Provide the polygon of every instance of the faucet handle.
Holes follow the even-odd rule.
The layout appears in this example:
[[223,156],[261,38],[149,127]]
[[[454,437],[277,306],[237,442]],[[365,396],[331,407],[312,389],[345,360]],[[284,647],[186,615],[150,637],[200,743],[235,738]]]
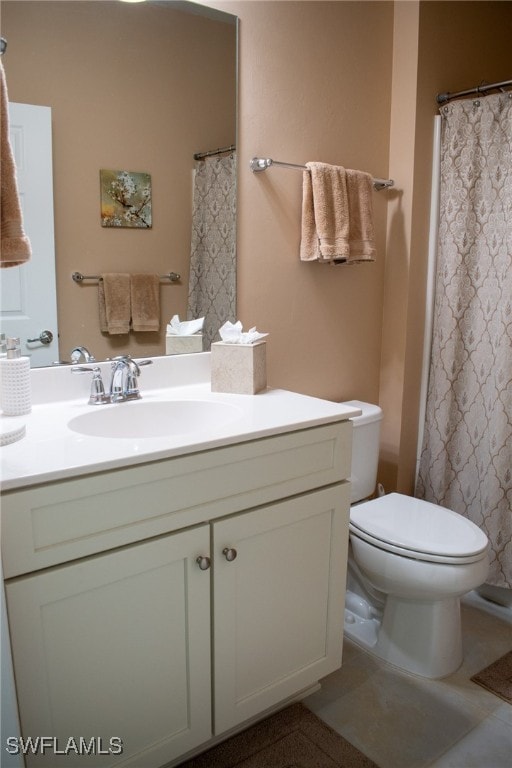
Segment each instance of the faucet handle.
[[141,397],[138,384],[138,376],[141,374],[140,367],[154,363],[152,360],[148,359],[138,361],[128,358],[126,362],[127,366],[126,393],[127,399],[138,399]]
[[132,359],[131,362],[133,365],[137,376],[141,375],[140,367],[149,365],[153,364],[153,360],[149,359],[137,360],[137,361]]
[[71,367],[71,372],[79,374],[88,372],[92,372],[93,374],[91,385],[90,395],[88,403],[91,405],[104,404],[111,402],[109,396],[105,394],[105,391],[100,368],[97,366],[91,367],[87,366],[75,365]]

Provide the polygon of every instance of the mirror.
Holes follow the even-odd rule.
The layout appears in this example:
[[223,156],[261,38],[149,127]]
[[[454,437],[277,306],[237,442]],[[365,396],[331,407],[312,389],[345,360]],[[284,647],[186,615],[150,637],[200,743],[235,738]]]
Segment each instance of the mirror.
[[[10,101],[50,107],[52,118],[55,255],[60,357],[66,361],[76,345],[85,345],[99,360],[125,352],[137,357],[165,354],[167,324],[176,313],[184,320],[187,316],[191,245],[194,154],[236,145],[236,74],[237,17],[192,3],[157,0],[134,4],[110,0],[2,0],[2,35],[9,42],[4,61]],[[165,276],[174,271],[182,277],[178,282],[160,280],[160,331],[113,336],[99,331],[98,280],[72,281],[73,272],[94,276],[107,272],[150,272]],[[101,227],[100,169],[147,173],[151,175],[152,228]]]

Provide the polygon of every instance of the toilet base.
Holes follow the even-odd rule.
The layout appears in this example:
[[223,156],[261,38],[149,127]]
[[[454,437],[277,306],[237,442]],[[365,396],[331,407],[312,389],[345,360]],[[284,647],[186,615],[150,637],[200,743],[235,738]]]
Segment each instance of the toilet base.
[[345,635],[355,643],[374,655],[400,669],[430,679],[442,678],[456,671],[462,662],[462,649],[460,615],[460,601],[458,597],[432,602],[415,602],[390,596],[387,597],[382,616],[362,598],[348,590],[345,611]]

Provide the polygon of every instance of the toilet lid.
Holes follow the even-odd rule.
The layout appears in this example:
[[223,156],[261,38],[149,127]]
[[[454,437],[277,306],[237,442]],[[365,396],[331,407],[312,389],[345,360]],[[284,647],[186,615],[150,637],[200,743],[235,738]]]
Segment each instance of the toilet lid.
[[462,559],[466,561],[485,552],[488,545],[488,540],[485,534],[471,521],[459,514],[435,504],[396,493],[391,493],[368,502],[352,506],[350,512],[350,528],[353,533],[369,541],[374,540],[377,545],[394,551],[405,550],[404,554],[422,559]]

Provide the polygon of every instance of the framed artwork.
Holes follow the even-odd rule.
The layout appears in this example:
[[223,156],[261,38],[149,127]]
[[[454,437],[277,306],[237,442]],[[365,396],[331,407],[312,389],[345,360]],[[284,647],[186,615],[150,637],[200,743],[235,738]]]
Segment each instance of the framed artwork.
[[152,228],[152,211],[151,178],[150,174],[139,172],[112,170],[100,170],[101,214],[101,223],[103,227]]

